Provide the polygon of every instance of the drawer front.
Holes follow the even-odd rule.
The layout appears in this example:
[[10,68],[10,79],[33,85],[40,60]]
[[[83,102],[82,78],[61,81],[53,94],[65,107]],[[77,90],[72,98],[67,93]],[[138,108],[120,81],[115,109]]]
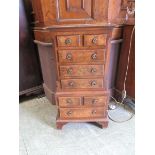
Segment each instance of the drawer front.
[[79,77],[83,76],[81,77],[86,76],[103,76],[104,70],[104,66],[102,65],[72,65],[68,66],[60,66],[60,73],[61,77]]
[[85,88],[83,89],[87,88],[91,88],[93,89],[96,88],[103,88],[103,79],[73,79],[69,80],[69,79],[67,80],[61,80],[62,88],[67,89],[76,89],[83,88],[81,89]]
[[86,118],[105,117],[105,111],[104,107],[100,107],[98,108],[60,108],[60,116],[61,118],[65,118],[69,119],[72,118],[70,119],[79,118]]
[[103,49],[99,49],[95,50],[59,50],[58,52],[59,58],[59,62],[62,63],[91,63],[100,62],[104,62],[105,58],[105,50]]
[[84,46],[105,46],[106,45],[107,35],[105,34],[101,34],[99,35],[84,35]]
[[80,39],[80,35],[70,35],[68,36],[57,36],[57,42],[59,47],[73,47],[80,46],[81,42]]
[[84,105],[91,106],[105,106],[107,103],[107,96],[87,96],[89,97],[85,96],[84,99]]
[[58,97],[58,103],[60,107],[67,107],[78,106],[82,105],[82,101],[81,97]]

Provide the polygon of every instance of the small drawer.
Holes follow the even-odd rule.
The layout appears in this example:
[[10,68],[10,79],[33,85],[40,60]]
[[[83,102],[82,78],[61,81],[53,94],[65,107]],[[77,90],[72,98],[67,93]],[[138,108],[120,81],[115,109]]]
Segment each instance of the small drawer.
[[60,108],[60,118],[72,119],[77,118],[98,118],[103,117],[101,118],[105,117],[106,111],[104,108],[105,107],[101,107],[97,108]]
[[82,105],[82,101],[81,97],[58,97],[58,103],[60,107],[67,107],[78,106]]
[[59,47],[73,47],[80,46],[81,42],[80,39],[80,35],[70,35],[68,36],[57,36],[57,42]]
[[91,106],[105,106],[107,103],[107,96],[85,96],[84,99],[84,105]]
[[97,35],[84,35],[84,46],[106,46],[107,35],[105,34],[101,34]]
[[102,65],[72,65],[68,66],[60,66],[60,73],[61,77],[75,77],[92,76],[90,77],[95,76],[103,76],[104,70],[104,66]]
[[98,49],[96,50],[59,50],[58,52],[59,58],[59,62],[62,63],[87,63],[85,62],[89,63],[103,62],[101,63],[103,63],[105,59],[105,50],[103,49]]
[[61,80],[62,88],[67,89],[78,89],[83,88],[81,89],[90,88],[92,89],[97,88],[103,88],[103,79],[70,79],[66,80]]

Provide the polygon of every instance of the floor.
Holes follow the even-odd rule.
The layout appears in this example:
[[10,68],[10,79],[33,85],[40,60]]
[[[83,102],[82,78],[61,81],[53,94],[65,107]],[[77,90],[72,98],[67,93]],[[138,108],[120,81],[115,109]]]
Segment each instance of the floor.
[[[22,102],[19,106],[20,122],[20,126],[19,130],[20,138],[19,140],[20,144],[19,149],[20,155],[134,155],[135,150],[134,149],[135,141],[134,137],[135,125],[134,117],[130,120],[124,123],[116,123],[109,120],[109,127],[105,129],[101,129],[96,126],[92,124],[86,123],[69,123],[64,126],[62,130],[57,130],[55,126],[56,106],[50,104],[46,97],[36,98],[26,101]],[[117,115],[121,116],[121,113],[117,112]]]

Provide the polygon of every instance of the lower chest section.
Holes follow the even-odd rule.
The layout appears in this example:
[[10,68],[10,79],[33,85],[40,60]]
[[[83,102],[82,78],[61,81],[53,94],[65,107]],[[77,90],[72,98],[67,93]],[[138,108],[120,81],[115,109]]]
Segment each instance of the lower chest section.
[[68,31],[56,31],[53,36],[54,38],[55,52],[57,59],[57,63],[58,79],[57,77],[58,86],[56,96],[56,100],[58,108],[58,115],[59,119],[65,119],[69,120],[78,119],[89,119],[106,118],[108,101],[109,99],[106,86],[106,81],[108,58],[108,45],[111,34],[110,29],[90,29],[84,28],[86,29],[75,29]]
[[107,105],[109,100],[109,96],[108,92],[104,92],[98,91],[93,93],[92,91],[86,91],[88,92],[82,91],[78,92],[64,92],[66,93],[61,92],[57,93],[56,97],[58,109],[58,114],[61,119],[88,119],[106,118],[107,114]]

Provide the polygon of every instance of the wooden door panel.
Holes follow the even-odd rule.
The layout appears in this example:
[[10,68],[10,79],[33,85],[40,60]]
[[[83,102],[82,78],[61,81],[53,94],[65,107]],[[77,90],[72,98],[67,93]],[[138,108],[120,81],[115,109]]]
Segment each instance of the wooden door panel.
[[67,22],[72,21],[73,23],[76,22],[85,23],[90,22],[95,23],[99,21],[106,21],[108,18],[108,0],[72,0],[57,0],[57,21],[60,22]]
[[58,7],[59,15],[59,20],[63,20],[67,19],[68,20],[72,20],[91,19],[92,17],[92,1],[90,0],[76,0],[78,1],[72,0],[58,0],[58,4],[59,8]]

